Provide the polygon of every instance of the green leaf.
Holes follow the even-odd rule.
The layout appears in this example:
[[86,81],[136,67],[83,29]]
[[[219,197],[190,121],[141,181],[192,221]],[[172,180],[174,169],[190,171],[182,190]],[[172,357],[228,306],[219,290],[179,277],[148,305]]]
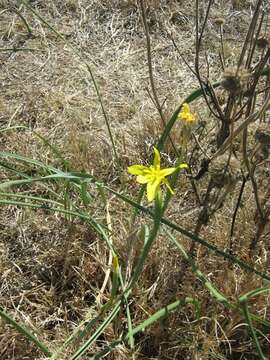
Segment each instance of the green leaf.
[[258,296],[265,293],[270,291],[270,287],[265,287],[261,288],[258,288],[254,290],[250,291],[247,293],[243,295],[239,298],[239,302],[245,302],[249,300],[249,299],[253,297]]
[[23,326],[21,325],[11,317],[0,307],[0,317],[10,324],[20,333],[27,338],[33,343],[47,356],[51,356],[51,353],[44,343],[42,342],[36,337],[28,330]]
[[249,310],[248,311],[248,306],[246,301],[243,301],[240,303],[250,331],[252,338],[258,354],[258,359],[262,360],[266,360],[263,353],[255,330],[253,326]]
[[70,359],[71,360],[76,360],[81,358],[90,347],[104,331],[112,322],[118,313],[120,309],[120,307],[121,301],[117,302],[114,308],[107,318],[105,319],[94,333],[90,338],[90,339],[85,342],[76,352]]

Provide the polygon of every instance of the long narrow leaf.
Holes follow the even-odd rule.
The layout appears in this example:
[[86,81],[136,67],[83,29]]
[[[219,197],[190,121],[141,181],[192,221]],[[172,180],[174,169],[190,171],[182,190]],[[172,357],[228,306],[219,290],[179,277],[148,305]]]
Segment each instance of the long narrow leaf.
[[253,326],[252,322],[248,308],[248,305],[246,301],[241,302],[241,304],[247,323],[249,327],[252,338],[254,343],[257,350],[258,356],[259,356],[258,359],[262,360],[266,360],[262,351],[259,341],[257,337],[256,332]]
[[118,313],[120,309],[121,302],[119,300],[115,306],[112,312],[111,313],[102,323],[90,338],[89,340],[84,343],[82,347],[78,349],[74,355],[72,356],[70,360],[76,360],[81,358],[90,347],[104,331],[112,322],[115,317]]
[[270,289],[269,287],[265,287],[263,288],[258,288],[247,293],[243,295],[239,298],[239,302],[243,302],[247,301],[251,298],[265,293],[270,291]]
[[10,324],[20,333],[24,336],[26,337],[40,349],[46,356],[50,356],[51,354],[50,350],[46,347],[44,343],[43,343],[28,330],[23,326],[13,319],[0,307],[0,317]]
[[[200,304],[198,301],[192,298],[188,297],[184,299],[178,300],[164,307],[156,312],[151,316],[133,329],[133,336],[140,332],[145,330],[148,327],[162,318],[168,316],[169,313],[175,310],[180,307],[188,304],[192,304],[195,306],[196,310],[196,318],[199,319],[201,313]],[[127,334],[124,339],[127,340],[128,338],[128,334]]]

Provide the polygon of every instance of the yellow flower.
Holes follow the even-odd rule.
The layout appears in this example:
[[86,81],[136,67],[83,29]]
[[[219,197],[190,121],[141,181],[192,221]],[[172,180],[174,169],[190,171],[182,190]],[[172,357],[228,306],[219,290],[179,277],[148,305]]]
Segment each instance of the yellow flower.
[[182,111],[178,114],[178,117],[182,120],[188,123],[192,123],[196,122],[196,116],[190,112],[190,108],[188,103],[184,103],[182,107]]
[[154,147],[154,164],[148,167],[141,165],[133,165],[128,168],[128,172],[133,175],[137,175],[137,182],[141,184],[147,184],[147,197],[149,202],[153,201],[160,189],[160,184],[164,183],[173,195],[173,191],[166,177],[170,175],[175,172],[179,168],[188,168],[187,164],[181,164],[177,167],[162,169],[160,169],[160,154],[158,150]]

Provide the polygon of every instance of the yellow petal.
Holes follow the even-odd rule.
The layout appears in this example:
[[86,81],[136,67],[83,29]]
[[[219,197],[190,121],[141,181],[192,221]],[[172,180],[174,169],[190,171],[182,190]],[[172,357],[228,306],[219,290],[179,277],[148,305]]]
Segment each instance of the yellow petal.
[[186,121],[189,122],[195,122],[195,116],[192,114],[191,113],[187,114],[187,116]]
[[178,166],[179,169],[188,168],[188,164],[184,163],[180,164]]
[[188,103],[184,103],[183,106],[183,110],[181,111],[185,112],[190,113],[190,108]]
[[147,176],[142,175],[138,175],[136,179],[137,182],[141,184],[145,184],[150,181],[149,180],[147,177]]
[[188,103],[184,103],[182,107],[182,111],[179,113],[178,117],[183,120],[187,122],[187,123],[191,123],[196,122],[196,117],[195,115],[191,113],[190,108]]
[[158,179],[153,180],[155,181],[149,182],[147,184],[147,197],[149,202],[153,201],[156,195],[159,190],[160,186],[160,180]]
[[167,187],[171,193],[172,194],[174,194],[174,192],[171,187],[167,179],[164,179],[163,182]]
[[168,168],[160,170],[159,175],[160,173],[160,177],[164,178],[165,177],[169,175],[170,175],[176,171],[176,168]]
[[128,167],[128,172],[133,175],[140,175],[144,174],[145,170],[149,169],[148,168],[142,165],[133,165]]
[[160,168],[160,154],[158,150],[158,148],[157,150],[154,146],[154,162],[153,164],[155,169]]

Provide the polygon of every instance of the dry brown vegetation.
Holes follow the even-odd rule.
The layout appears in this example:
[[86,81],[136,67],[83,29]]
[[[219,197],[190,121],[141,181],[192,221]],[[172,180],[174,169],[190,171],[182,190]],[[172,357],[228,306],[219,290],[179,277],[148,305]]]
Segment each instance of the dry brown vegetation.
[[[77,50],[77,54],[26,7],[19,8],[31,29],[31,34],[16,11],[16,1],[0,1],[0,123],[1,129],[11,129],[0,133],[0,151],[26,156],[63,170],[64,166],[47,145],[32,132],[38,133],[58,149],[69,162],[71,170],[91,174],[114,189],[136,199],[139,188],[125,170],[131,164],[147,164],[151,161],[152,146],[156,144],[163,130],[158,112],[151,98],[145,36],[139,6],[135,0],[104,0],[30,1],[32,7]],[[51,349],[57,349],[82,321],[99,315],[101,306],[110,299],[111,279],[106,277],[112,261],[108,247],[87,222],[51,211],[46,205],[38,209],[10,205],[0,206],[0,306],[17,321],[27,327]],[[183,306],[135,336],[135,354],[137,359],[224,359],[216,354],[228,359],[258,359],[244,316],[218,303],[191,270],[164,231],[155,242],[129,302],[133,325],[137,325],[161,308],[176,300],[188,297],[197,299],[201,306],[201,317],[197,320],[193,305]],[[242,183],[238,181],[208,219],[198,227],[199,207],[189,177],[182,174],[166,215],[173,222],[199,235],[222,250],[227,251],[264,273],[269,273],[269,234],[268,211],[265,226],[258,226],[261,220],[254,202],[252,182],[247,180],[238,213],[233,235],[230,238],[231,224]],[[167,121],[184,99],[200,85],[186,65],[171,41],[172,36],[186,62],[193,67],[195,52],[195,1],[167,0],[150,0],[145,3],[151,41],[153,69],[156,89]],[[123,269],[128,275],[141,252],[144,240],[139,230],[142,223],[152,224],[146,216],[141,215],[130,225],[132,208],[114,195],[92,188],[90,203],[85,207],[74,189],[70,189],[69,198],[107,228]],[[220,41],[219,26],[220,18],[224,19],[224,54],[227,64],[234,65],[240,54],[256,1],[214,1],[202,45],[203,52],[207,52],[211,82],[220,80],[223,72],[219,60]],[[240,295],[265,285],[264,280],[199,245],[193,251],[197,266],[230,301],[236,302]],[[2,319],[0,323],[0,359],[46,359],[44,355],[28,340]],[[217,123],[201,97],[190,105],[199,119],[196,135],[202,147],[210,157],[216,150]],[[127,319],[124,307],[83,358],[87,359],[127,331]],[[29,176],[41,176],[40,168],[1,157],[1,181],[18,178],[18,171]],[[57,194],[64,199],[69,190],[68,184],[60,185],[56,181],[53,185],[36,183],[19,188],[24,193],[49,199]],[[102,96],[123,171],[119,176],[101,107],[84,61],[90,65]],[[257,172],[259,195],[265,199],[263,206],[269,210],[269,164],[267,159]],[[264,319],[269,319],[269,292],[253,299],[249,305],[253,313]],[[204,155],[193,138],[186,160],[192,159],[191,168],[193,175],[199,173]],[[132,353],[128,342],[123,342],[108,355],[107,359],[132,359]],[[270,357],[269,328],[258,323],[257,329],[265,356]],[[207,173],[196,182],[201,194],[205,194],[211,177],[216,171],[213,164]],[[173,166],[175,159],[171,144],[168,140],[161,158],[165,167]],[[178,122],[170,134],[175,144],[180,143],[181,127]],[[75,343],[64,351],[59,359],[69,359],[79,345]],[[189,251],[192,242],[182,235],[175,236]],[[250,130],[250,147],[257,147],[253,136],[258,128],[255,124]],[[269,31],[269,7],[265,1],[266,16],[264,31]],[[226,91],[217,89],[219,103],[225,102]],[[202,17],[209,1],[199,1]],[[213,198],[222,196],[223,185],[212,193]],[[269,111],[264,113],[264,126],[269,126]],[[269,77],[258,86],[269,86]],[[203,59],[202,72],[207,67]],[[255,242],[256,232],[262,232]],[[17,168],[15,174],[8,167]],[[14,125],[27,127],[13,129]],[[0,200],[7,197],[1,193]]]

